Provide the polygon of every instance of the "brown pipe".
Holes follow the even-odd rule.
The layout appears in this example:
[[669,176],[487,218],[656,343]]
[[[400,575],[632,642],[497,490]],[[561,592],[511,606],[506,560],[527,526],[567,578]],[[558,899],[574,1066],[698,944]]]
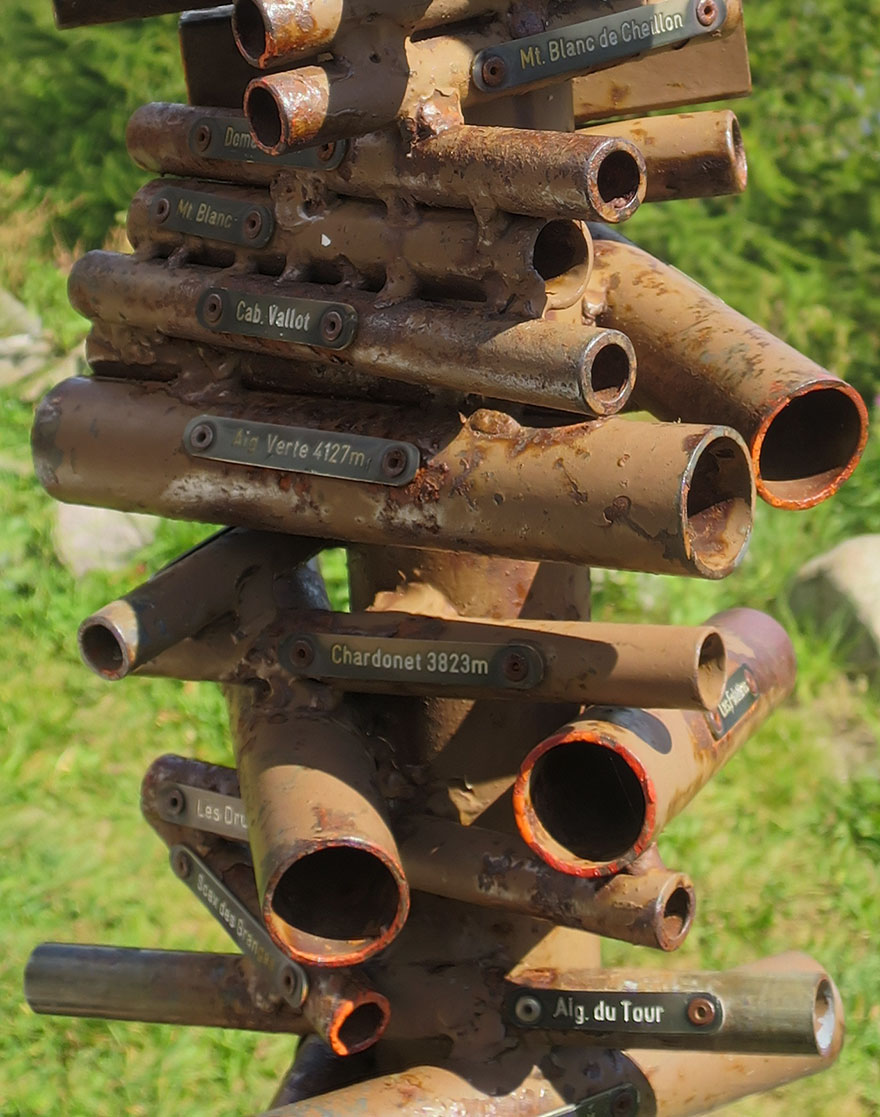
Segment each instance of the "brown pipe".
[[529,846],[557,870],[588,878],[613,874],[631,862],[653,842],[666,823],[678,813],[793,689],[796,669],[794,652],[787,634],[771,617],[751,609],[732,609],[710,619],[722,632],[728,652],[729,674],[723,698],[713,713],[592,707],[584,718],[568,725],[533,749],[522,763],[512,796],[519,831]]
[[[585,293],[592,268],[592,239],[581,222],[513,217],[495,224],[490,242],[474,216],[459,210],[412,208],[402,220],[395,220],[382,203],[356,199],[339,200],[319,211],[286,204],[274,205],[269,192],[190,179],[170,183],[162,178],[143,187],[133,199],[127,222],[129,242],[143,257],[151,247],[165,256],[184,247],[187,258],[195,264],[232,250],[237,258],[257,263],[271,259],[273,268],[303,280],[334,282],[346,277],[373,291],[383,289],[383,300],[408,296],[431,298],[432,294],[483,300],[491,311],[539,318],[545,309],[564,309],[577,303]],[[258,231],[258,248],[240,222],[250,206],[251,232]]]
[[620,137],[635,145],[644,156],[647,175],[646,202],[729,195],[743,192],[747,182],[747,161],[740,128],[735,114],[728,109],[626,120],[588,128],[585,133],[592,136]]
[[309,964],[334,967],[361,962],[386,947],[404,926],[409,906],[408,887],[396,846],[386,820],[384,803],[375,786],[375,767],[360,736],[341,714],[296,705],[296,696],[283,705],[271,699],[260,701],[250,688],[236,687],[228,692],[240,783],[263,918],[274,941],[290,958]]
[[[533,405],[601,416],[619,411],[628,399],[635,381],[635,365],[629,340],[617,331],[606,331],[574,322],[488,318],[470,308],[409,301],[386,307],[375,295],[350,288],[301,284],[221,270],[168,265],[165,261],[139,261],[132,256],[95,251],[78,260],[71,273],[68,292],[73,306],[86,316],[108,323],[139,326],[177,337],[310,361],[317,352],[380,376],[496,397],[502,396]],[[346,347],[331,350],[306,341],[292,329],[283,337],[256,336],[248,324],[256,315],[265,322],[275,299],[325,300],[350,307],[356,316],[353,339]],[[198,317],[209,300],[219,300],[216,327]]]
[[[300,171],[283,162],[234,160],[206,156],[194,142],[200,128],[206,149],[213,138],[237,137],[242,113],[156,102],[138,108],[129,121],[126,138],[129,153],[139,165],[151,171],[256,185],[275,183],[274,194],[277,204],[295,212],[303,190],[317,183],[340,195],[383,199],[400,192],[425,205],[472,209],[484,214],[500,210],[537,217],[599,220],[612,223],[626,219],[638,208],[646,189],[645,161],[635,145],[614,138],[498,127],[454,126],[406,147],[396,129],[377,132],[350,141],[338,166],[331,166],[339,150],[322,149],[330,169]],[[241,155],[241,148],[228,147],[228,153]],[[511,175],[511,166],[522,169]]]
[[857,391],[744,317],[677,270],[621,239],[597,241],[594,272],[607,303],[598,320],[609,327],[624,330],[633,342],[639,364],[639,383],[634,402],[661,418],[695,422],[708,417],[735,427],[748,443],[757,477],[757,492],[772,506],[790,509],[810,508],[833,494],[855,469],[867,439],[868,412]]
[[149,18],[166,14],[180,12],[188,9],[220,7],[227,0],[53,0],[56,24],[59,29],[64,29],[127,20]]
[[341,1056],[353,1055],[372,1047],[381,1037],[389,1022],[391,1009],[387,998],[372,988],[359,974],[358,970],[344,971],[321,972],[320,981],[311,985],[305,1008],[311,1022],[322,1019],[324,1026],[318,1030],[334,1054]]
[[[277,398],[247,394],[246,407],[225,402],[227,396],[201,395],[196,406],[179,403],[163,386],[73,378],[49,392],[37,412],[32,442],[40,482],[58,499],[199,520],[366,542],[462,550],[717,578],[730,574],[743,552],[751,524],[753,483],[741,439],[730,429],[642,423],[618,419],[554,429],[529,429],[498,412],[478,411],[468,419],[350,402]],[[186,425],[213,402],[217,411],[242,422],[279,420],[321,430],[389,436],[420,445],[425,463],[408,486],[396,487],[266,468],[232,465],[189,454],[182,443]]]
[[264,608],[271,616],[274,606],[271,583],[281,567],[291,568],[307,561],[324,546],[319,540],[301,540],[272,533],[226,529],[178,558],[139,587],[85,619],[79,627],[78,642],[82,660],[94,671],[107,680],[119,680],[182,641],[193,636],[222,615],[236,611],[244,589],[253,595],[255,576],[270,584],[263,586]]

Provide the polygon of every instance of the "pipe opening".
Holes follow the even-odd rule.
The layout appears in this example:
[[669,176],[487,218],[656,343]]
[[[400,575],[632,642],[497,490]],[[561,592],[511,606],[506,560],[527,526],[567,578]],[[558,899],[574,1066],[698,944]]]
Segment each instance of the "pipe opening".
[[745,190],[747,184],[748,174],[747,158],[740,126],[735,115],[731,121],[728,136],[728,144],[730,156],[734,171],[735,182],[740,192]]
[[743,551],[751,529],[752,517],[752,477],[750,465],[739,443],[726,436],[720,436],[703,446],[701,454],[693,464],[686,498],[685,533],[701,572],[721,576],[730,571]]
[[283,129],[282,115],[280,107],[269,90],[259,84],[253,83],[248,88],[245,101],[245,108],[251,128],[261,146],[267,149],[275,149],[281,144]]
[[813,1013],[813,1025],[818,1053],[823,1056],[829,1052],[833,1043],[836,1026],[836,1011],[832,984],[827,978],[823,978],[819,983],[816,990]]
[[282,875],[272,894],[271,905],[276,915],[296,931],[322,938],[351,941],[377,938],[395,921],[400,905],[399,887],[391,872],[373,852],[351,846],[337,846],[319,850],[298,859]]
[[636,159],[629,151],[617,149],[612,151],[602,159],[596,174],[596,188],[601,201],[613,210],[625,210],[638,197],[642,181],[641,169]]
[[661,921],[662,925],[662,937],[669,950],[679,943],[689,929],[693,917],[694,901],[693,892],[683,885],[679,885],[672,892],[667,899],[662,911]]
[[96,621],[82,626],[79,635],[79,644],[82,657],[88,667],[103,677],[114,680],[122,678],[127,673],[128,665],[124,644],[119,634],[102,621]]
[[371,1045],[379,1038],[387,1023],[387,1015],[381,1004],[368,1002],[353,1007],[335,1030],[333,1049],[339,1053],[348,1055],[356,1053]]
[[761,484],[773,501],[814,502],[830,494],[854,466],[863,441],[863,413],[855,399],[846,391],[834,386],[820,386],[790,400],[770,420],[759,443],[757,467]]
[[714,709],[722,697],[727,674],[727,660],[725,644],[720,634],[712,631],[702,642],[699,649],[697,672],[697,683],[700,697],[706,709]]
[[592,359],[589,372],[592,395],[598,400],[606,404],[616,403],[629,385],[632,369],[629,352],[616,342],[610,342],[597,349]]
[[236,40],[243,55],[254,65],[258,65],[266,50],[267,29],[264,23],[263,14],[254,0],[237,0],[233,15],[233,29]]
[[535,238],[532,253],[532,267],[545,282],[548,296],[552,296],[554,307],[563,308],[574,303],[583,292],[588,282],[591,265],[590,245],[583,229],[575,221],[553,220],[544,225]]
[[530,778],[530,798],[536,817],[549,836],[574,857],[591,862],[611,861],[628,853],[641,834],[645,822],[646,802],[638,777],[624,757],[612,749],[587,740],[574,740],[551,747],[535,761]]

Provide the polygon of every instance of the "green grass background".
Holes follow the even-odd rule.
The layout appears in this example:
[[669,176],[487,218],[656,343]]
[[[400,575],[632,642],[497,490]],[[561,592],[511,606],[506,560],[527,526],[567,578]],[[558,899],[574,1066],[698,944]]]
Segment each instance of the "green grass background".
[[[44,1115],[229,1115],[255,1112],[268,1101],[293,1049],[290,1038],[36,1017],[22,1003],[21,974],[31,946],[43,939],[227,950],[225,937],[167,870],[165,849],[139,817],[138,788],[144,769],[161,752],[174,751],[230,762],[222,704],[212,687],[141,679],[108,686],[81,667],[75,652],[75,629],[84,615],[128,589],[207,531],[169,522],[128,571],[73,580],[52,557],[50,506],[30,474],[27,440],[32,408],[9,389],[0,392],[0,673],[2,852],[0,879],[0,1113],[7,1117]],[[803,629],[787,614],[786,593],[792,574],[806,558],[855,533],[880,531],[879,460],[875,439],[859,472],[835,500],[804,514],[759,509],[753,545],[739,573],[720,584],[623,574],[604,574],[596,596],[598,617],[696,622],[728,604],[747,603],[773,611],[793,632],[801,665],[797,692],[670,828],[661,844],[667,863],[693,875],[699,895],[698,920],[683,950],[670,959],[613,944],[605,952],[609,962],[697,967],[729,967],[777,950],[807,949],[827,965],[839,982],[848,1013],[849,1040],[835,1071],[730,1108],[741,1117],[852,1117],[880,1113],[880,879],[880,772],[876,683],[844,673],[845,652],[835,629]],[[737,104],[751,161],[751,185],[746,197],[643,208],[628,231],[821,362],[854,380],[870,400],[877,390],[877,320],[880,309],[880,159],[880,54],[877,0],[859,0],[841,9],[811,1],[763,0],[745,5],[757,90],[753,100]],[[0,152],[0,281],[40,313],[61,351],[82,336],[85,325],[65,304],[65,270],[80,251],[118,238],[121,215],[143,176],[126,161],[122,138],[128,114],[142,101],[183,96],[172,19],[56,34],[46,0],[4,0],[0,32]],[[342,600],[344,571],[338,554],[327,565],[338,601]]]

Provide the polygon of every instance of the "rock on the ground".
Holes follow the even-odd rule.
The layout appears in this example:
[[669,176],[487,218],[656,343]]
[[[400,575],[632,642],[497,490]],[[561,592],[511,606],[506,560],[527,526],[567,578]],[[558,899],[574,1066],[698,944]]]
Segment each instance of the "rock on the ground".
[[54,544],[58,558],[77,578],[92,570],[113,570],[122,568],[129,563],[139,550],[154,538],[159,520],[153,516],[71,504],[57,504],[55,510]]
[[880,534],[870,534],[852,538],[807,563],[797,575],[790,594],[790,603],[795,614],[820,625],[827,625],[843,637],[842,648],[853,668],[868,675],[880,676]]

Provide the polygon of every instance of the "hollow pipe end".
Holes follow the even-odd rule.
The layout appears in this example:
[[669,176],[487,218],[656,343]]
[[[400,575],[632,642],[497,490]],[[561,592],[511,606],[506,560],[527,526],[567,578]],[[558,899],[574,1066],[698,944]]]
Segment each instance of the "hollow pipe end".
[[298,70],[269,75],[251,81],[244,94],[244,112],[248,119],[254,141],[261,150],[273,155],[281,155],[314,143],[327,119],[327,89],[321,87],[321,80],[327,76],[318,67],[305,67]]
[[134,668],[137,658],[137,617],[126,601],[117,601],[101,611],[85,619],[79,626],[77,640],[80,655],[85,665],[102,678],[111,681],[117,681],[127,676]]
[[609,416],[621,411],[632,394],[636,378],[636,355],[630,339],[624,334],[615,330],[605,330],[592,338],[585,348],[581,369],[581,395],[586,409],[596,416]]
[[371,1047],[380,1039],[388,1024],[391,1012],[388,999],[378,992],[367,991],[355,995],[352,999],[344,998],[337,1003],[326,1029],[326,1041],[336,1055],[345,1056],[356,1054]]
[[754,512],[756,485],[748,449],[741,436],[732,427],[716,426],[697,434],[682,424],[683,447],[689,454],[688,466],[683,474],[679,500],[686,559],[693,573],[711,579],[719,579],[731,573],[742,559],[750,537]]
[[669,881],[659,894],[654,911],[654,930],[658,947],[667,952],[675,951],[682,945],[692,926],[696,908],[696,898],[693,883],[690,878],[682,874],[678,874]]
[[731,193],[741,193],[745,191],[748,179],[748,165],[746,152],[739,121],[734,112],[729,110],[724,114],[725,136],[729,160],[730,174],[729,187]]
[[233,35],[240,52],[252,67],[265,69],[279,65],[319,50],[331,42],[338,27],[341,15],[340,4],[333,13],[327,11],[327,5],[322,6],[319,13],[320,18],[316,18],[303,10],[299,18],[293,12],[267,0],[235,0],[232,22]]
[[756,475],[758,495],[772,506],[790,510],[800,510],[812,507],[833,495],[855,470],[867,442],[869,423],[867,408],[860,394],[846,382],[828,377],[804,385],[778,402],[764,417],[751,442],[751,455]]
[[626,220],[634,214],[644,200],[647,188],[647,171],[644,157],[636,145],[626,139],[608,137],[605,143],[598,145],[590,154],[586,163],[586,191],[588,200],[598,219],[608,223],[616,224]]
[[705,710],[715,710],[723,695],[728,673],[727,651],[722,634],[716,629],[707,629],[697,648],[697,660],[695,666],[696,693]]

